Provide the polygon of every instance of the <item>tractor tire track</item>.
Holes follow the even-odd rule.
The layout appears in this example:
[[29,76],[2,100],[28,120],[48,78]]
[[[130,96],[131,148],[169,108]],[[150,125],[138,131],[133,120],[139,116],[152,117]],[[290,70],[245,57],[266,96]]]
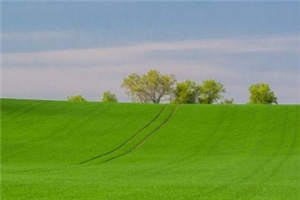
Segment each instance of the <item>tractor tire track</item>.
[[[32,103],[28,105],[24,105],[27,106],[19,112],[11,116],[7,119],[5,117],[4,121],[2,118],[2,122],[4,122],[8,121],[12,119],[15,119],[21,117],[26,114],[30,112],[31,110],[32,112],[32,109],[42,104],[42,102],[37,102],[39,103]],[[1,107],[2,109],[2,104]]]
[[[270,175],[269,175],[265,178],[262,179],[257,183],[262,184],[268,182],[275,174],[285,162],[287,160],[288,160],[291,153],[295,146],[297,137],[296,132],[297,131],[293,131],[292,143],[291,141],[290,144],[288,144],[287,154],[285,155],[283,159],[281,159],[277,165],[272,169]],[[287,125],[288,118],[289,112],[287,112],[287,116],[285,119],[285,127],[283,131],[282,129],[282,133],[281,135],[283,141],[284,133],[287,133],[288,126]],[[279,150],[276,151],[276,154],[273,154],[272,159],[268,159],[268,162],[270,162],[275,159],[273,157],[277,155],[279,155],[280,152],[282,152],[282,149],[284,142],[281,142],[281,146],[280,146]]]
[[[280,152],[286,141],[285,140],[284,134],[282,130],[280,136],[281,137],[280,142],[277,147],[275,151],[264,161],[255,168],[254,169],[251,173],[246,176],[239,181],[236,182],[239,183],[249,179],[251,177],[252,177],[260,171],[269,163],[273,160],[274,160],[275,156],[277,156]],[[285,128],[286,130],[287,124],[287,116],[284,121]]]
[[[226,139],[227,136],[228,138],[228,134],[227,131],[222,132],[219,138],[217,137],[213,144],[210,146],[206,153],[207,156],[211,156],[211,153],[212,155],[214,149],[218,146],[219,143]],[[230,116],[229,120],[227,120],[228,122],[226,125],[225,121],[226,123],[226,121],[225,119],[219,127],[220,130],[223,124],[224,125],[225,124],[225,128],[224,128],[226,131],[226,128],[231,127],[231,126],[233,122],[232,122],[234,118],[234,116],[238,115],[237,114],[235,110]],[[215,132],[218,133],[218,132],[219,131]]]
[[[216,126],[212,132],[212,134],[209,134],[205,139],[203,143],[206,144],[216,135],[224,121],[225,121],[225,117],[227,113],[227,110],[223,111],[220,111],[220,115],[222,115],[223,116],[219,118],[222,120],[219,120],[218,126]],[[180,159],[173,162],[168,162],[164,168],[163,169],[164,170],[171,171],[169,170],[174,169],[174,165],[178,165],[178,163],[183,164],[184,164],[192,159],[190,158],[194,158],[195,156],[194,154],[190,154],[186,156],[185,156]],[[155,173],[162,170],[162,167],[161,169],[152,169],[150,174],[149,172],[147,176],[147,177],[150,176]],[[209,147],[210,146],[206,147],[209,148]]]
[[91,161],[102,157],[110,154],[115,152],[116,151],[120,149],[124,146],[126,145],[135,138],[148,127],[155,121],[156,121],[159,116],[166,110],[167,105],[168,104],[164,105],[162,109],[155,115],[155,117],[144,126],[137,131],[130,137],[125,141],[111,150],[101,154],[95,156],[91,158],[81,162],[78,164],[84,164]]
[[[271,154],[273,155],[270,156],[262,162],[252,170],[249,174],[245,176],[240,179],[239,178],[235,179],[232,180],[231,184],[236,184],[241,183],[247,180],[252,177],[265,167],[265,165],[273,160],[275,156],[279,153],[281,148],[284,144],[284,135],[282,131],[281,135],[281,139],[276,151]],[[207,196],[218,191],[220,191],[225,190],[225,189],[230,187],[230,185],[226,184],[227,185],[219,186],[218,186],[204,194],[206,196]],[[285,127],[287,123],[287,119],[286,117],[284,121]]]
[[[167,163],[163,170],[167,171],[174,170],[174,166],[178,166],[179,162],[181,166],[182,169],[183,167],[183,165],[189,162],[193,162],[194,159],[195,161],[195,156],[194,154],[190,154],[186,156],[185,156],[180,159],[176,160],[177,161]],[[220,117],[221,121],[220,119],[217,126],[215,126],[215,127],[211,134],[210,134],[205,138],[203,143],[206,144],[208,144],[217,134],[226,120],[225,116],[229,113],[228,112],[226,108],[224,111],[220,111],[220,115],[223,117]],[[206,148],[204,148],[203,155],[206,155],[208,152],[210,148],[214,143],[211,144],[206,146]],[[158,170],[153,169],[152,172],[147,175],[148,176],[150,176],[161,170],[162,169]],[[202,155],[200,160],[206,159]],[[177,167],[176,169],[181,169]],[[177,156],[179,155],[178,153]]]
[[[189,155],[191,156],[186,156],[186,159],[179,160],[178,162],[174,163],[174,165],[178,165],[179,162],[182,166],[183,169],[183,164],[185,164],[189,162],[195,162],[196,160],[198,161],[205,162],[206,157],[210,155],[215,147],[217,146],[218,142],[220,142],[224,139],[226,139],[226,136],[223,134],[220,138],[213,143],[207,148],[204,155],[199,159],[193,154]],[[224,125],[225,121],[225,118],[226,114],[230,114],[228,111],[225,111],[222,116],[221,119],[224,119],[219,122],[217,127],[214,132],[215,136],[220,129],[221,131],[221,127]],[[250,120],[251,127],[250,125],[249,130],[251,132],[252,132],[255,126],[254,123],[254,118],[253,116]],[[232,113],[231,113],[230,117],[229,121],[230,121],[236,117],[237,114],[236,112]],[[204,143],[208,143],[213,137],[210,137],[206,139]],[[252,111],[251,113],[254,117],[255,115],[255,111]],[[169,167],[171,168],[171,169],[175,167],[173,166]],[[231,124],[230,122],[228,125]],[[235,117],[231,117],[234,116],[236,116]],[[179,169],[178,167],[177,169]]]
[[[280,168],[289,158],[291,155],[291,154],[295,147],[297,138],[296,129],[294,129],[293,134],[292,141],[289,146],[286,154],[284,157],[278,164],[271,172],[271,173],[264,182],[267,182],[270,178],[271,180],[271,177],[275,175],[275,174]],[[299,119],[298,112],[295,114],[297,115],[296,119]],[[289,131],[285,131],[286,133]]]
[[[27,152],[31,151],[31,149],[26,148],[22,148],[28,143],[30,143],[31,148],[33,147],[37,147],[45,145],[45,143],[51,139],[55,138],[60,139],[62,141],[66,140],[66,138],[70,137],[70,134],[66,134],[69,133],[73,133],[74,131],[75,130],[85,124],[85,122],[89,120],[90,122],[90,119],[79,119],[77,125],[70,129],[71,128],[67,128],[73,123],[71,122],[66,123],[63,127],[58,127],[53,130],[52,133],[57,133],[55,134],[50,134],[38,139],[32,140],[29,141],[23,144],[19,145],[19,146],[23,147],[18,151],[13,153],[5,157],[3,157],[3,160],[7,161],[15,156],[23,154]],[[61,130],[67,130],[65,129],[69,129],[69,131],[62,135],[61,132]],[[41,103],[40,103],[38,104],[43,104]],[[104,111],[102,110],[101,110],[102,112]]]
[[132,152],[140,147],[151,137],[161,128],[168,122],[178,109],[179,107],[179,105],[177,105],[171,112],[165,120],[158,126],[147,135],[138,143],[128,150],[124,152],[112,157],[108,159],[104,160],[104,162],[107,162],[115,159],[126,155]]

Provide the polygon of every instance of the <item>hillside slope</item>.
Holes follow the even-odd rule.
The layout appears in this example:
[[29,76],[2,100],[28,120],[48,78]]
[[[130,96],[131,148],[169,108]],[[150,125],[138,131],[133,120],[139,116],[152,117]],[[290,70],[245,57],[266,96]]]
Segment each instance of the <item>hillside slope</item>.
[[241,199],[258,200],[262,199],[283,200],[300,199],[300,106],[232,105],[158,105],[94,103],[73,103],[52,101],[15,100],[1,99],[2,115],[1,119],[2,131],[1,145],[2,175],[2,198],[11,200],[28,199],[34,200],[47,199],[89,199],[93,200],[142,199],[212,199]]

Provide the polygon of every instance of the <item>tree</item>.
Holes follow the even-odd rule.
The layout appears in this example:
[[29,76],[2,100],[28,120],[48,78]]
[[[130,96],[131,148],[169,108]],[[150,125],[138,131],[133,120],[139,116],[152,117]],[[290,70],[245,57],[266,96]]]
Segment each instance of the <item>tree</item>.
[[175,100],[174,98],[173,103],[182,104],[188,104],[197,103],[198,98],[199,94],[199,87],[196,82],[188,80],[178,83],[177,84],[175,89],[174,92]]
[[220,103],[223,104],[234,104],[234,99],[232,98],[230,99],[225,99]]
[[199,88],[200,94],[199,98],[199,102],[203,104],[211,104],[216,102],[222,98],[223,98],[223,96],[222,94],[226,91],[223,85],[215,80],[211,79],[203,81]]
[[131,74],[123,80],[122,88],[123,87],[124,87],[129,95],[131,96],[134,101],[138,101],[144,103],[151,102],[156,103],[160,103],[161,99],[166,95],[170,95],[172,93],[176,80],[174,76],[172,75],[163,75],[157,71],[155,70],[150,70],[148,73],[141,76],[135,73]]
[[73,96],[67,97],[68,101],[71,102],[86,102],[87,100],[80,95],[77,95]]
[[272,91],[271,90],[269,85],[264,83],[255,83],[257,84],[253,84],[249,87],[250,97],[250,103],[255,104],[273,104],[273,103],[277,104],[277,97],[276,97],[274,92]]
[[102,98],[102,102],[118,102],[116,95],[110,92],[110,91],[107,91],[103,92]]

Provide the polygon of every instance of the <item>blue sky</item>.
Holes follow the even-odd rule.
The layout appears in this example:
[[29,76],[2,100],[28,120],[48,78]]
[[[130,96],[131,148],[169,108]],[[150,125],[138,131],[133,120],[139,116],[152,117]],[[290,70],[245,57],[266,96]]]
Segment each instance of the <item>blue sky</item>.
[[190,79],[200,82],[205,79],[214,78],[224,83],[227,90],[226,97],[232,97],[239,103],[246,103],[248,98],[248,88],[250,84],[263,81],[269,83],[277,95],[280,103],[300,103],[300,82],[299,78],[300,28],[300,2],[226,2],[168,3],[164,2],[140,3],[126,3],[72,2],[63,2],[41,3],[34,2],[2,3],[2,97],[56,99],[64,99],[68,96],[81,93],[90,100],[98,100],[104,90],[109,89],[116,93],[120,100],[128,102],[128,98],[120,86],[123,78],[130,73],[143,73],[151,69],[157,69],[164,73],[174,74],[179,80]]

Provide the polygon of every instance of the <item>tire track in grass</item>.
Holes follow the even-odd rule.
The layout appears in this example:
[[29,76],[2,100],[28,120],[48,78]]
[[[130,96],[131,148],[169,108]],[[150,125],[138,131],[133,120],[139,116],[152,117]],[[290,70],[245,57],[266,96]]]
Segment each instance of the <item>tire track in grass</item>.
[[[213,150],[217,145],[221,141],[226,139],[226,131],[220,135],[220,137],[216,136],[221,129],[222,131],[222,126],[224,126],[228,128],[232,123],[232,119],[236,118],[237,112],[233,110],[233,113],[229,112],[227,108],[223,110],[225,111],[220,111],[220,115],[223,116],[218,118],[222,119],[216,124],[218,124],[215,128],[213,132],[205,139],[203,143],[205,144],[212,140],[215,136],[216,140],[213,140],[213,142],[209,145],[205,149],[203,156],[202,155],[200,159],[203,163],[206,158],[207,160],[206,156],[211,154]],[[186,164],[190,162],[195,162],[196,160],[200,160],[196,158],[194,154],[190,154],[190,155],[184,157],[180,159],[175,162],[169,162],[163,170],[170,172],[171,171],[173,172],[184,168],[184,164]],[[147,175],[147,177],[153,175],[153,171],[156,172],[160,170],[152,170],[152,172],[151,173]],[[253,123],[254,119],[254,117],[251,118],[251,123]],[[230,115],[230,118],[228,119],[224,116],[228,116],[226,115]],[[178,166],[181,165],[181,167],[177,167],[176,170],[174,166]],[[252,129],[252,128],[253,127],[249,128]]]
[[[291,154],[295,147],[297,138],[297,133],[295,128],[292,132],[293,132],[292,141],[289,145],[286,153],[284,157],[282,158],[284,159],[281,159],[276,167],[274,167],[269,176],[266,180],[263,181],[266,182],[274,176],[275,174],[286,161],[287,160],[288,160],[291,155]],[[299,119],[299,114],[297,111],[296,115],[296,119]],[[286,126],[286,133],[288,132],[288,128]]]
[[[281,139],[279,144],[278,145],[277,151],[273,152],[271,156],[269,158],[262,162],[254,168],[254,171],[241,179],[238,182],[238,179],[233,179],[236,180],[234,183],[239,183],[243,181],[247,180],[251,177],[258,173],[258,171],[264,167],[267,163],[273,159],[274,159],[274,156],[278,154],[280,148],[284,143],[284,139],[283,134],[280,134]],[[257,144],[252,147],[259,145],[258,143],[265,140],[260,138]],[[274,123],[270,129],[269,127],[269,131],[271,131],[275,126],[275,124]],[[242,163],[248,160],[246,158],[241,161]],[[286,119],[285,122],[284,124],[286,124]],[[265,131],[267,131],[266,129]]]
[[[284,128],[280,133],[280,139],[281,137],[279,144],[275,147],[272,149],[276,149],[272,154],[257,166],[255,167],[253,171],[246,176],[241,179],[233,183],[235,184],[242,183],[245,181],[249,180],[260,172],[262,171],[263,173],[263,169],[277,157],[275,156],[278,156],[282,150],[283,147],[286,142],[287,142],[284,136],[284,130],[286,130],[288,121],[288,112],[286,112],[286,116],[284,119]],[[263,175],[260,181],[258,179],[257,184],[261,184],[264,180],[264,179]],[[274,122],[272,128],[270,128],[270,131],[276,127],[275,123]],[[241,192],[238,194],[242,193],[244,192]],[[228,185],[227,187],[229,187]]]
[[[211,154],[213,150],[217,145],[218,142],[221,142],[226,139],[226,136],[223,134],[220,138],[213,143],[212,144],[205,152],[204,156],[201,157],[203,158],[197,159],[193,153],[192,156],[189,156],[195,159],[190,159],[189,162],[196,161],[206,162],[205,161],[206,158],[207,160],[207,156],[211,155]],[[230,121],[238,116],[237,116],[237,114],[234,110],[234,113],[228,113],[228,110],[221,118],[223,119],[219,124],[218,122],[218,127],[215,132],[222,130],[221,127],[224,126],[225,123],[223,118],[226,114],[230,114],[231,117],[230,117],[228,121]],[[255,126],[254,119],[256,118],[252,117],[251,116],[249,124],[251,124],[248,129],[252,134],[253,131]],[[255,116],[256,112],[255,110],[254,110],[249,113],[254,116]],[[184,164],[188,163],[187,161],[185,162],[179,162],[180,164]],[[228,122],[227,126],[230,126],[232,123],[233,122],[229,123]],[[206,143],[211,140],[209,140],[207,139],[205,143]],[[223,132],[226,134],[226,131]],[[249,135],[248,133],[247,135]],[[232,117],[233,116],[235,117]]]
[[[230,119],[225,120],[224,119],[222,123],[219,127],[219,131],[220,130],[223,130],[223,134],[221,131],[221,135],[218,137],[216,139],[209,147],[206,153],[206,156],[211,156],[214,150],[215,150],[219,143],[226,139],[227,136],[228,138],[228,134],[227,130],[232,126],[233,122],[233,120],[237,114],[237,111],[234,110],[231,114],[229,118]],[[223,126],[224,126],[223,129],[220,128]],[[227,121],[227,123],[225,122]],[[216,133],[218,133],[217,131]]]
[[[149,174],[145,176],[147,176],[147,177],[151,176],[159,171],[164,170],[171,171],[169,170],[174,169],[174,165],[178,165],[178,163],[183,164],[186,162],[191,158],[195,157],[194,153],[185,156],[178,160],[174,162],[171,161],[167,163],[165,167],[164,168],[156,169],[153,168]],[[203,143],[206,144],[216,135],[219,130],[221,126],[224,122],[225,121],[225,117],[224,117],[227,113],[228,112],[227,109],[224,111],[219,111],[222,116],[222,117],[219,118],[221,119],[218,124],[212,132],[212,134],[210,134],[205,138]],[[210,146],[206,147],[209,148],[209,147]]]
[[[227,189],[225,188],[229,186],[228,185],[224,186],[220,185],[222,186],[216,186],[216,187],[201,194],[200,196],[203,197],[203,196],[206,197],[209,195],[218,191],[223,191],[221,190]],[[257,113],[254,108],[250,113],[254,116],[250,118],[251,120],[250,119],[250,124],[251,124],[249,128],[250,132],[253,132],[255,128],[255,117],[254,117]],[[237,113],[235,112],[230,114],[232,115],[230,116],[234,115],[237,115]],[[230,117],[229,120],[230,121],[236,117],[236,116],[234,117]],[[193,195],[198,198],[200,198],[198,194]],[[211,178],[214,178],[218,176],[219,175],[216,175]],[[223,125],[219,125],[220,128]],[[209,151],[205,152],[208,153],[209,153]],[[235,180],[237,179],[233,179],[231,180]]]
[[[249,134],[253,132],[254,131],[256,126],[255,123],[255,118],[254,116],[257,115],[257,111],[254,109],[253,108],[249,114],[253,115],[253,117],[250,118],[250,124],[249,129],[250,133]],[[224,190],[230,186],[227,184],[225,185],[217,186],[211,190],[208,191],[203,194],[201,194],[201,196],[203,195],[207,197],[209,195],[218,191],[220,191]],[[231,116],[229,120],[230,121],[238,116],[238,115],[235,110],[232,114],[231,112]],[[222,134],[222,139],[218,141],[214,144],[215,145],[219,142],[227,138],[223,135]],[[230,126],[232,123],[233,122],[229,123],[228,122],[227,126]],[[210,151],[207,151],[208,156],[211,152],[211,148]],[[235,181],[239,179],[237,179],[235,178],[230,181]],[[216,175],[212,177],[214,178],[220,175]],[[219,125],[220,127],[222,126],[220,125]],[[199,196],[197,195],[196,195],[197,197]],[[242,162],[244,161],[239,161]],[[232,117],[233,116],[235,117]]]
[[[286,142],[285,139],[283,131],[281,131],[280,138],[281,138],[279,143],[275,151],[263,162],[255,168],[252,172],[236,183],[239,183],[243,181],[247,180],[251,177],[252,177],[260,171],[269,163],[273,160],[274,160],[275,156],[276,156],[280,153],[281,149],[285,143]],[[283,129],[286,129],[287,125],[287,117],[286,115],[284,122],[285,128]],[[288,115],[288,113],[285,114]],[[275,147],[274,148],[275,150]]]
[[128,150],[124,152],[110,158],[103,161],[102,163],[104,163],[118,158],[126,155],[132,152],[140,147],[151,137],[161,128],[168,122],[178,109],[180,105],[177,105],[171,112],[165,120],[161,123],[153,130],[147,135],[138,143]]
[[144,126],[137,131],[130,137],[125,141],[111,150],[101,154],[95,156],[89,159],[83,161],[78,164],[84,164],[93,160],[98,159],[102,157],[110,154],[115,152],[116,151],[120,149],[126,145],[139,135],[142,132],[147,128],[154,122],[155,122],[160,115],[164,112],[167,106],[167,105],[168,104],[164,105],[162,109],[155,115],[155,117]]
[[[222,185],[214,187],[214,188],[200,195],[203,197],[203,196],[206,197],[214,193],[222,191],[230,187],[230,185],[228,184],[222,184]],[[231,181],[231,184],[241,183],[242,181],[246,180],[249,175],[250,177],[249,173],[246,177],[242,177],[241,179],[237,178],[233,178]],[[254,129],[256,127],[254,126],[251,128],[253,132]],[[194,196],[199,197],[198,193],[197,195]]]
[[[35,172],[44,171],[42,172],[47,171],[61,171],[64,169],[44,169],[44,170],[41,168],[30,168],[28,169],[23,169],[18,171],[23,172],[27,173],[25,172],[37,171]],[[167,105],[166,105],[161,109],[160,109],[159,113],[147,124],[142,128],[146,128],[152,124],[149,123],[152,123],[162,114],[165,109],[166,109]],[[83,119],[85,120],[81,120],[81,122],[77,127],[81,126],[82,123],[83,125],[85,121],[89,119]]]
[[[26,114],[30,112],[30,110],[31,112],[33,108],[35,108],[43,103],[44,102],[34,102],[36,103],[31,103],[28,105],[23,106],[24,109],[22,109],[18,112],[14,114],[9,116],[8,118],[3,119],[3,116],[2,119],[1,118],[2,122],[10,121],[11,119],[15,119],[21,117]],[[3,105],[1,105],[2,110],[4,108],[2,107]],[[11,111],[9,112],[13,112],[15,111]],[[3,104],[3,102],[1,103]]]
[[[204,143],[208,143],[208,141],[213,141],[208,145],[200,159],[203,163],[212,153],[215,148],[218,144],[220,142],[221,142],[226,139],[227,135],[228,136],[226,131],[222,131],[224,132],[220,131],[225,129],[224,128],[226,128],[230,127],[232,123],[232,119],[234,119],[234,116],[237,115],[236,111],[234,111],[231,113],[226,109],[222,115],[221,119],[216,128],[211,136],[206,139]],[[194,154],[189,155],[191,156],[186,156],[186,157],[174,163],[176,165],[180,164],[183,167],[184,164],[197,160],[197,159]],[[165,168],[169,170],[173,169],[174,171],[174,165],[169,165],[169,168]],[[225,119],[226,114],[230,114],[230,118],[229,119]],[[179,169],[183,169],[181,168],[177,168],[177,170]],[[213,139],[213,138],[217,138],[214,140]],[[224,127],[222,130],[223,125]],[[187,159],[190,158],[189,160]]]
[[[284,156],[275,167],[271,170],[270,175],[268,175],[267,177],[260,179],[262,180],[257,183],[262,184],[268,182],[276,173],[285,162],[290,158],[291,154],[292,151],[294,150],[297,138],[297,134],[296,129],[294,129],[291,141],[288,145],[287,148],[286,153]],[[287,116],[284,125],[285,123],[285,127],[282,131],[282,133],[286,133],[289,131],[287,131],[289,127],[287,121],[288,121],[290,112],[287,112]],[[277,152],[276,156],[277,154],[278,156],[280,152],[284,152],[284,149],[280,148]],[[254,194],[252,192],[251,198]],[[296,117],[297,115],[299,113],[296,113]],[[283,134],[280,136],[284,136],[284,134]],[[288,107],[287,110],[289,110]],[[282,144],[281,148],[283,146]]]
[[[279,154],[281,148],[284,144],[284,135],[281,131],[281,139],[276,151],[273,152],[271,156],[270,156],[254,168],[249,174],[245,176],[240,179],[239,178],[235,179],[233,179],[231,185],[236,184],[242,183],[247,180],[248,180],[264,168],[266,164],[272,161],[270,160],[273,160],[275,156]],[[207,196],[218,191],[221,191],[226,189],[230,187],[230,185],[226,184],[227,185],[219,186],[218,186],[204,194],[206,196]],[[287,123],[287,116],[284,121],[285,127]]]
[[[296,137],[297,139],[296,132],[297,131],[293,131],[292,141],[290,142],[283,142],[285,133],[287,133],[288,128],[289,128],[288,124],[289,114],[291,112],[288,112],[289,109],[287,107],[287,111],[286,115],[287,115],[285,118],[284,128],[281,132],[281,137],[282,139],[279,147],[277,151],[273,153],[271,157],[264,162],[265,163],[261,168],[265,167],[265,166],[273,160],[274,160],[274,157],[278,155],[282,152],[286,152],[285,151],[283,148],[285,143],[287,143],[287,154],[285,154],[284,158],[280,160],[278,164],[270,170],[270,175],[269,175],[263,178],[259,181],[258,182],[259,184],[263,184],[269,181],[275,174],[285,162],[289,157],[296,143]],[[254,175],[254,173],[251,175],[251,174],[247,176],[252,176]],[[253,192],[251,196],[255,195],[253,194]],[[241,182],[240,180],[239,182]]]
[[[61,134],[62,131],[60,130],[65,130],[66,128],[70,126],[71,122],[66,123],[63,127],[58,127],[53,130],[47,135],[37,140],[31,140],[21,145],[18,145],[22,147],[19,151],[13,153],[5,157],[5,162],[6,161],[9,161],[6,158],[12,158],[17,155],[22,154],[23,154],[26,152],[31,151],[31,149],[26,148],[22,148],[25,146],[29,143],[31,144],[30,146],[31,148],[40,146],[45,145],[46,142],[49,141],[54,138],[60,138],[63,142],[63,140],[71,135],[66,133],[72,133],[74,128],[75,130],[84,124],[88,119],[79,119],[77,125],[72,128],[67,132],[63,134]],[[47,122],[52,121],[48,119],[43,121]],[[93,108],[93,104],[91,107],[91,105],[88,107]],[[39,103],[35,105],[39,105],[43,103]],[[52,133],[56,133],[57,134],[52,134]],[[102,110],[101,110],[102,112],[104,111]],[[108,108],[103,108],[106,109]]]

